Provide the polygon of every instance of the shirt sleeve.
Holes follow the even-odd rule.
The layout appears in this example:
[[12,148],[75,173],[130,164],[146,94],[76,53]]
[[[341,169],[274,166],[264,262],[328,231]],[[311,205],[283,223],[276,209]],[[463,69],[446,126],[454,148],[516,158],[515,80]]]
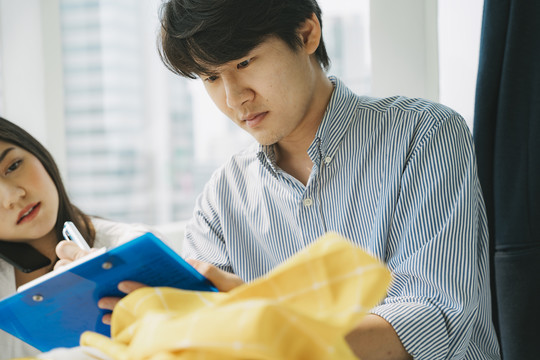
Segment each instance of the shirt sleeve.
[[182,249],[182,256],[185,258],[190,258],[210,263],[225,271],[233,272],[223,235],[221,217],[218,208],[217,202],[219,198],[216,193],[219,192],[219,176],[217,171],[205,186],[204,190],[197,199],[192,219],[187,223],[186,228],[184,242]]
[[463,357],[469,343],[473,326],[479,316],[479,305],[489,292],[487,234],[484,208],[477,176],[475,155],[469,130],[461,117],[455,115],[435,125],[413,144],[409,158],[402,174],[400,193],[396,206],[387,246],[393,253],[387,263],[393,274],[393,280],[385,300],[371,311],[391,323],[407,351],[416,359],[459,359]]

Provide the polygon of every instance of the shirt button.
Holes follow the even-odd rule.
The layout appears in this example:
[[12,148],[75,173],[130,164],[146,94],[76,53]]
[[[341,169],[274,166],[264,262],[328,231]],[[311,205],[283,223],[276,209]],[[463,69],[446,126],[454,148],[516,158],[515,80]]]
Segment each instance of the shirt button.
[[313,204],[313,200],[309,198],[307,198],[303,200],[303,205],[306,207],[308,207],[312,205]]
[[332,161],[332,157],[328,156],[326,157],[325,157],[324,161],[327,165],[328,164]]

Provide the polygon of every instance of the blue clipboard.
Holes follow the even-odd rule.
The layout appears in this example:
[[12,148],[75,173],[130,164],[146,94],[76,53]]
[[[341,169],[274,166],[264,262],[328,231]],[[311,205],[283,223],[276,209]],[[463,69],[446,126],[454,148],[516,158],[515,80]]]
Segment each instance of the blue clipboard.
[[0,328],[26,342],[41,351],[48,351],[54,348],[78,346],[80,335],[85,331],[93,331],[110,337],[110,326],[102,323],[101,318],[107,311],[97,308],[97,301],[104,296],[125,296],[116,287],[121,280],[133,280],[152,286],[162,286],[201,291],[218,291],[213,285],[175,252],[150,232],[131,241],[109,250],[57,273],[52,272],[50,277],[43,281],[36,280],[36,284],[0,301]]

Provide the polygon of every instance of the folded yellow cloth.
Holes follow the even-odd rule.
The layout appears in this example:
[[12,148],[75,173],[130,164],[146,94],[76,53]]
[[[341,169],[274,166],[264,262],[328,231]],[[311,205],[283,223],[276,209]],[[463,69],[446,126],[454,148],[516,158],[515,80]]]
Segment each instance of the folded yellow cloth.
[[112,318],[111,339],[93,332],[83,333],[80,344],[96,348],[116,360],[150,359],[154,360],[177,359],[280,359],[338,359],[343,360],[355,358],[345,342],[344,336],[354,328],[365,314],[384,297],[391,275],[383,264],[335,233],[328,233],[315,242],[263,277],[226,293],[195,292],[168,288],[142,288],[126,296],[116,307]]

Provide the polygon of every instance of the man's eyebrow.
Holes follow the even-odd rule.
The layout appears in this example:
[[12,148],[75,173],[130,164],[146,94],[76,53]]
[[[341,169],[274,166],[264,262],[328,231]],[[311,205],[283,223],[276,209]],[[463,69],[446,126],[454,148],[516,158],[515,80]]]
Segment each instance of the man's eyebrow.
[[15,149],[14,147],[12,147],[5,149],[0,155],[0,163],[2,162],[9,152]]

